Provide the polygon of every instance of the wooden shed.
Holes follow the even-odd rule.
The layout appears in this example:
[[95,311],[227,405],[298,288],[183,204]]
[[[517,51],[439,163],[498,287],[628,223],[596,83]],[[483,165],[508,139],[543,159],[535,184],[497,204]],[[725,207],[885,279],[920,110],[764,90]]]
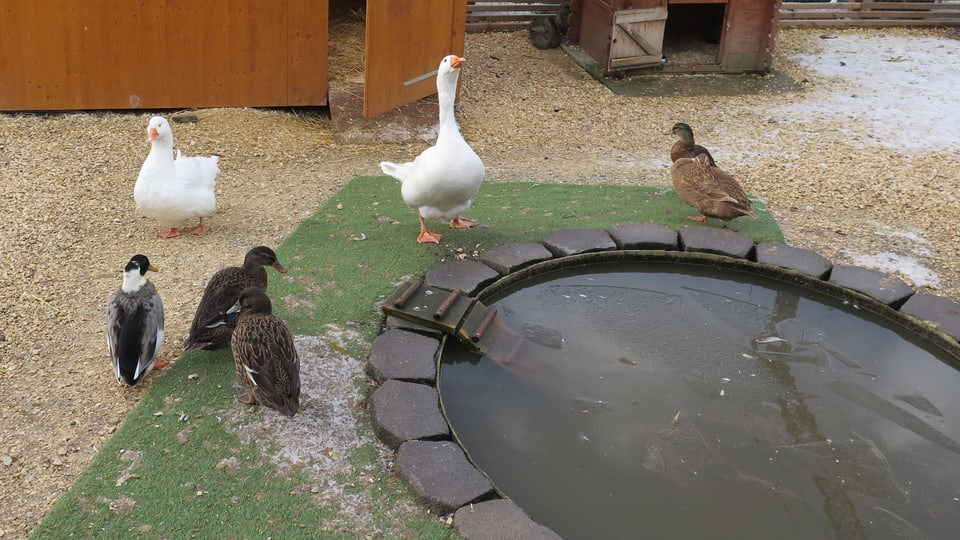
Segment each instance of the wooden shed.
[[28,0],[4,0],[0,5],[0,110],[147,109],[238,106],[294,106],[325,105],[327,100],[327,2],[307,0],[226,0],[203,2],[188,0],[62,0],[55,2]]
[[571,44],[578,45],[608,74],[637,70],[657,70],[669,72],[764,72],[771,66],[778,23],[780,0],[572,0],[569,39]]

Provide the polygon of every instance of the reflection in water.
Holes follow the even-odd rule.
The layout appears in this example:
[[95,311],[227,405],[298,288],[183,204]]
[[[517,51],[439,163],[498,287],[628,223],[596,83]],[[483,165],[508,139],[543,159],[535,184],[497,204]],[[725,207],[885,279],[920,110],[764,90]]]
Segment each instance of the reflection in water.
[[450,422],[467,451],[506,496],[566,538],[925,538],[950,537],[960,524],[960,375],[937,355],[868,313],[797,287],[731,271],[721,279],[694,265],[637,264],[599,264],[580,274],[555,272],[524,283],[494,302],[504,323],[526,339],[508,362],[482,357],[449,342],[444,348],[440,380],[441,397]]

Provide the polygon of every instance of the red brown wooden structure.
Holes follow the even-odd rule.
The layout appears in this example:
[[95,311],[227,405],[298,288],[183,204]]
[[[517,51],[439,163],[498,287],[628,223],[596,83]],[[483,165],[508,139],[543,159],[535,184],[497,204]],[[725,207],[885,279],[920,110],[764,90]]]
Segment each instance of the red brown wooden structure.
[[202,3],[191,0],[63,0],[56,2],[28,0],[3,0],[0,4],[0,110],[147,109],[196,107],[325,105],[327,101],[327,1],[302,0],[220,0]]
[[702,72],[706,71],[737,72],[766,71],[771,65],[777,28],[780,0],[573,0],[569,42],[581,47],[608,74],[627,70],[650,69],[678,72]]

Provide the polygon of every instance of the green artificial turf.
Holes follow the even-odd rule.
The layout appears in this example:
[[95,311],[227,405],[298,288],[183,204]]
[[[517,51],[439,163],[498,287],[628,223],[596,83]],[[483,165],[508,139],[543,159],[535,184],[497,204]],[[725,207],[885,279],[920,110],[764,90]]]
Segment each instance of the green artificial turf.
[[[466,216],[478,222],[480,226],[460,231],[439,223],[428,223],[429,228],[444,235],[439,245],[416,243],[418,229],[416,213],[404,205],[399,194],[399,183],[388,177],[356,177],[319,211],[303,222],[297,231],[278,249],[278,256],[290,271],[271,292],[276,310],[298,334],[314,334],[326,323],[360,324],[368,338],[379,331],[380,317],[375,303],[390,294],[406,277],[421,276],[438,263],[455,258],[457,247],[467,254],[510,243],[536,241],[553,231],[569,228],[606,228],[619,223],[658,223],[674,228],[697,225],[686,218],[697,213],[679,200],[671,189],[637,186],[572,185],[527,183],[485,183]],[[742,218],[726,223],[712,218],[707,225],[733,229],[758,241],[782,241],[783,235],[762,204],[754,201],[754,208],[760,219]]]
[[[225,425],[226,414],[237,410],[233,363],[228,350],[215,352],[188,351],[163,373],[70,489],[33,532],[33,538],[353,538],[351,531],[338,530],[336,501],[321,502],[301,488],[311,481],[295,472],[282,474],[251,444],[243,444]],[[693,224],[685,218],[695,212],[681,203],[672,191],[660,188],[487,182],[467,215],[481,224],[470,230],[454,230],[440,223],[431,227],[445,236],[439,245],[419,245],[415,240],[418,229],[416,214],[401,202],[398,183],[387,177],[357,177],[344,187],[275,251],[289,272],[269,285],[275,310],[297,334],[319,335],[330,322],[359,330],[365,341],[349,345],[352,357],[364,359],[366,348],[382,327],[382,316],[376,306],[404,280],[420,276],[442,261],[454,259],[459,248],[468,255],[511,242],[536,241],[552,231],[568,228],[605,228],[618,223],[658,223],[677,228]],[[385,514],[374,516],[391,538],[451,538],[452,530],[421,513],[405,517],[399,525],[390,511],[396,501],[412,497],[397,476],[379,465],[376,448],[367,445],[347,456],[363,479],[342,477],[339,482],[365,492]],[[711,219],[709,225],[732,228],[758,241],[782,241],[782,234],[762,204],[754,203],[759,219],[742,218],[728,224]]]

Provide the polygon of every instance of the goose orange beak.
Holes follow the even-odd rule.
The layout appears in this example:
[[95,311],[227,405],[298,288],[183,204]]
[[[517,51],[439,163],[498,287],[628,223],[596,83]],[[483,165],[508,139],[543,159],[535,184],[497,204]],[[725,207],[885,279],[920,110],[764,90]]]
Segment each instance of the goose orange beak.
[[152,141],[158,137],[158,132],[156,128],[150,128],[148,136],[148,141]]
[[460,68],[462,64],[466,61],[463,57],[456,56],[452,61],[451,63],[451,67],[456,68]]

